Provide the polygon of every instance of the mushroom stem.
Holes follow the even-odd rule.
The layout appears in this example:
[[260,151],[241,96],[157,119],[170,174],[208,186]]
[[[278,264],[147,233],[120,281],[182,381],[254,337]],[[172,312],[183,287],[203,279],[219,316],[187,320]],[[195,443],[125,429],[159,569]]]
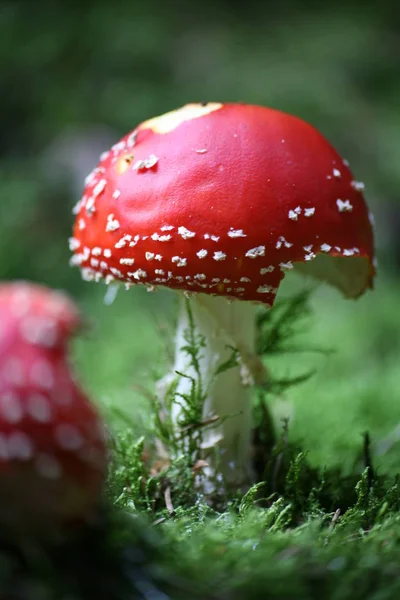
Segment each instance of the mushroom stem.
[[[176,349],[174,370],[184,374],[179,380],[176,391],[176,400],[172,406],[172,421],[178,431],[181,427],[184,411],[182,407],[182,396],[191,394],[193,379],[204,393],[204,400],[201,417],[203,422],[208,423],[215,416],[220,417],[202,431],[202,447],[204,451],[204,457],[210,467],[209,474],[213,473],[217,464],[227,484],[240,485],[250,482],[252,478],[251,453],[252,419],[251,386],[265,376],[265,371],[261,362],[255,351],[256,331],[255,308],[252,304],[220,297],[213,297],[200,294],[190,300],[191,316],[183,300],[181,304],[176,335]],[[194,366],[190,356],[184,348],[188,344],[185,334],[189,329],[192,314],[195,337],[201,336],[206,344],[200,350],[197,370]],[[238,350],[238,364],[216,374],[216,370],[232,357],[232,347]]]

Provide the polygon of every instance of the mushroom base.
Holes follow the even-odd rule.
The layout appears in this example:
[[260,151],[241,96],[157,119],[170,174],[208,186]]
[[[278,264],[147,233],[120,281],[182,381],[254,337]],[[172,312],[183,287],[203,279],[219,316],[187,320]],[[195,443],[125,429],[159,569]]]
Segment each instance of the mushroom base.
[[[251,452],[252,419],[251,384],[264,373],[261,361],[255,353],[256,330],[255,313],[255,306],[244,302],[200,294],[189,300],[196,336],[202,336],[205,345],[201,348],[197,372],[192,363],[191,359],[184,347],[188,345],[185,336],[190,324],[188,308],[182,298],[176,336],[176,349],[174,373],[168,380],[174,379],[176,371],[186,375],[178,379],[174,403],[171,408],[171,416],[176,430],[180,430],[184,413],[182,396],[190,395],[194,381],[203,390],[202,423],[213,423],[202,428],[201,446],[203,450],[203,457],[209,466],[206,470],[205,479],[209,481],[217,470],[221,472],[227,485],[242,486],[252,481]],[[233,348],[237,348],[239,355],[239,364],[216,374],[216,370],[232,356]],[[212,484],[204,484],[204,487],[212,488]]]

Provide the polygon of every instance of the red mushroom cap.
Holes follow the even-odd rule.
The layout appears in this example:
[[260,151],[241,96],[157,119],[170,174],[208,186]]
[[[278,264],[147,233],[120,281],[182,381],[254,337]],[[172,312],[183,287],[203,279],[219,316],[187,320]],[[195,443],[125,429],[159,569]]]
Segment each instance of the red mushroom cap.
[[[103,155],[99,164],[87,179],[83,197],[76,207],[77,217],[71,247],[75,254],[71,263],[81,267],[84,278],[89,279],[168,286],[172,288],[228,296],[272,304],[284,272],[296,264],[308,265],[318,258],[309,272],[337,286],[348,296],[356,297],[372,284],[374,274],[373,259],[373,235],[367,207],[362,194],[362,184],[355,182],[347,164],[316,129],[296,117],[274,110],[256,106],[209,103],[204,105],[190,105],[143,123]],[[327,257],[336,257],[327,267]]]
[[61,519],[81,518],[89,514],[100,497],[106,466],[106,453],[103,427],[96,411],[72,377],[66,355],[68,338],[80,323],[79,313],[71,300],[62,294],[31,284],[20,282],[0,285],[0,517],[24,522],[54,517]]

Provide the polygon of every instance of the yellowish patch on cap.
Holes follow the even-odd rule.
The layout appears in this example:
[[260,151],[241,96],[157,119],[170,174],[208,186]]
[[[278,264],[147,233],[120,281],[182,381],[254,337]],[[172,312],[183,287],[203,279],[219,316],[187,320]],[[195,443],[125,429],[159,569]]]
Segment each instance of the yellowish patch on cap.
[[173,130],[183,122],[198,118],[220,109],[223,105],[220,103],[213,103],[211,102],[206,104],[188,104],[178,109],[153,118],[142,123],[139,127],[139,129],[150,129],[155,133],[164,134]]
[[116,170],[119,175],[123,174],[129,167],[132,162],[134,158],[134,154],[128,154],[119,158],[116,164]]

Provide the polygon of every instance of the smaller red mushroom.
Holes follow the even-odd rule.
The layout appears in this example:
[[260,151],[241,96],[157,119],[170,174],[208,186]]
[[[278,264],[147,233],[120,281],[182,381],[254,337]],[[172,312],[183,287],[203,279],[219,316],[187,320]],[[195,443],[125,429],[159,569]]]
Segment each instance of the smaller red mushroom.
[[8,526],[22,528],[39,528],[46,524],[53,524],[90,517],[99,503],[106,470],[106,449],[103,425],[95,409],[74,379],[67,359],[68,340],[81,324],[81,318],[74,304],[64,294],[24,282],[0,285],[0,521]]

